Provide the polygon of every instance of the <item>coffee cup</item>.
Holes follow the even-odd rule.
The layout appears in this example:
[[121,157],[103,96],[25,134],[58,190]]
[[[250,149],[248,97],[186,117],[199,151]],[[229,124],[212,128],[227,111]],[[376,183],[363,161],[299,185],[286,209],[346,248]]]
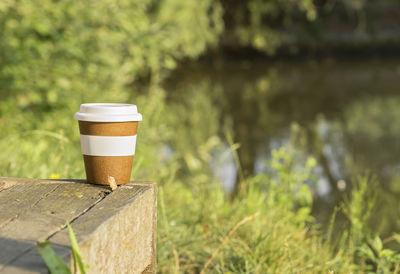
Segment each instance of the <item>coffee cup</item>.
[[87,179],[88,183],[104,185],[115,185],[125,184],[130,181],[133,159],[135,154],[137,127],[138,129],[138,122],[142,120],[142,115],[138,113],[136,105],[111,103],[90,103],[80,105],[80,111],[76,113],[74,117],[79,123],[80,136],[81,146]]

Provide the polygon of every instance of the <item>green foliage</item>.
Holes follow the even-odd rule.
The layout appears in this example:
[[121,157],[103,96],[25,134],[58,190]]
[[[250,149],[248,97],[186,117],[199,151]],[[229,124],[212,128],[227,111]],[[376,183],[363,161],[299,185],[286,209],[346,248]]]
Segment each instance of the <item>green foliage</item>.
[[[204,52],[207,47],[216,43],[219,35],[223,29],[221,4],[210,0],[205,1],[153,0],[138,1],[125,0],[116,2],[107,0],[78,2],[69,0],[54,1],[50,0],[24,1],[11,0],[0,3],[0,128],[5,129],[0,132],[0,148],[4,152],[0,156],[0,171],[8,176],[49,177],[53,172],[63,177],[83,177],[84,173],[80,164],[79,147],[79,136],[76,123],[70,120],[80,103],[88,102],[132,102],[138,104],[147,118],[141,127],[145,128],[163,118],[162,110],[164,106],[156,103],[163,99],[163,93],[158,97],[157,85],[167,72],[174,68],[177,60],[189,57],[193,58]],[[133,94],[131,85],[136,79],[148,76],[154,85],[152,91],[155,95],[151,103],[138,91]],[[155,132],[149,133],[150,137],[144,140],[142,147],[155,151],[160,147],[151,148],[154,138],[165,137],[161,127]],[[36,163],[35,169],[30,168],[32,161]],[[136,161],[138,168],[144,159]]]
[[[211,171],[210,162],[217,150],[236,155],[236,164],[240,162],[236,152],[240,145],[220,137],[222,132],[231,132],[232,125],[227,121],[222,130],[219,122],[225,120],[221,108],[221,89],[207,82],[186,89],[180,101],[169,102],[160,84],[166,73],[174,68],[178,60],[197,57],[218,41],[223,28],[222,7],[219,1],[144,0],[96,1],[9,0],[0,2],[0,147],[0,173],[4,176],[50,178],[54,173],[63,178],[81,178],[85,176],[81,157],[77,123],[72,118],[80,103],[102,101],[124,102],[137,104],[144,118],[138,133],[138,145],[133,168],[134,179],[158,181],[159,187],[158,264],[161,272],[260,273],[314,272],[321,273],[331,272],[346,273],[370,270],[379,272],[396,270],[398,266],[398,254],[386,247],[380,238],[372,237],[365,228],[375,203],[367,198],[372,180],[363,178],[345,207],[351,224],[337,240],[337,246],[325,240],[310,214],[312,205],[311,174],[316,162],[313,158],[299,159],[292,147],[277,149],[273,154],[269,172],[248,178],[241,172],[242,185],[235,198],[228,197]],[[311,1],[252,1],[244,1],[245,9],[236,9],[236,31],[243,43],[271,53],[281,44],[281,34],[275,24],[286,27],[299,12],[308,20],[314,20],[316,12]],[[277,83],[272,73],[260,79],[255,85],[240,90],[239,101],[249,102],[240,114],[246,118],[248,108],[254,107],[260,111],[260,117],[268,117],[274,113],[262,105],[274,91],[270,87]],[[39,250],[52,271],[65,268],[47,243],[39,244]],[[75,259],[82,274],[84,266],[71,230],[69,230]],[[137,91],[131,83],[148,77],[150,84],[149,92]],[[261,119],[256,124],[267,127],[270,121]]]
[[[341,24],[348,24],[349,29],[354,28],[354,21],[356,21],[358,31],[362,30],[375,39],[370,24],[374,21],[373,8],[374,1],[370,0],[345,0],[333,1],[291,0],[282,1],[280,0],[245,0],[236,2],[225,0],[221,0],[230,19],[229,23],[226,27],[227,31],[228,43],[235,39],[243,46],[254,48],[269,55],[274,55],[279,48],[283,46],[289,49],[292,54],[298,53],[298,47],[308,42],[313,41],[309,48],[313,48],[317,44],[324,46],[324,42],[325,34],[330,34],[329,24],[338,24],[337,20],[341,20]],[[387,1],[397,5],[396,1]],[[329,17],[337,19],[331,21]]]
[[[351,223],[348,236],[343,233],[342,238],[348,241],[342,248],[353,250],[356,261],[362,266],[364,271],[370,273],[397,273],[400,269],[400,252],[388,248],[384,248],[384,243],[378,235],[372,236],[369,227],[369,223],[373,208],[376,204],[376,195],[375,191],[377,182],[375,178],[370,178],[367,176],[362,177],[358,177],[351,195],[350,199],[344,207],[346,215],[349,219]],[[396,235],[394,235],[394,239],[396,239]]]
[[279,207],[290,212],[296,209],[298,213],[293,217],[301,226],[305,225],[307,221],[312,221],[311,215],[312,197],[309,187],[303,183],[311,179],[311,175],[310,172],[315,165],[315,161],[312,157],[308,159],[305,166],[295,166],[294,158],[291,152],[283,148],[272,152],[273,160],[269,165],[273,171],[272,177],[265,174],[258,175],[253,179],[257,180],[261,179],[260,183],[264,183],[266,186],[266,190],[269,194],[265,204],[270,207]]
[[78,266],[77,268],[81,274],[85,274],[88,267],[88,266],[84,264],[82,258],[80,250],[74,233],[71,226],[70,225],[68,221],[67,224],[68,232],[71,244],[71,250],[74,263]]
[[355,188],[352,192],[350,201],[348,201],[345,208],[345,212],[349,219],[351,223],[350,237],[351,237],[354,244],[358,246],[362,243],[364,237],[370,233],[368,229],[368,221],[370,220],[373,208],[376,204],[376,196],[377,182],[375,178],[368,178],[367,176],[361,177],[360,175],[355,182]]
[[383,244],[379,236],[375,236],[375,238],[369,240],[360,247],[358,249],[358,254],[369,264],[364,268],[370,272],[368,273],[398,273],[400,270],[400,253],[395,251],[391,249],[384,249]]
[[[68,274],[72,273],[70,269],[60,256],[59,257],[51,247],[51,243],[49,241],[39,242],[37,246],[39,253],[45,262],[51,274]],[[78,265],[79,273],[85,274],[88,266],[83,263],[81,254],[75,235],[69,223],[67,223],[67,227],[69,236],[71,243],[71,251],[74,263]]]
[[[251,46],[272,55],[281,44],[285,38],[284,29],[299,23],[298,21],[315,20],[317,15],[317,11],[316,7],[311,0],[302,0],[298,1],[294,0],[284,1],[275,0],[271,1],[255,0],[243,1],[239,8],[236,9],[233,15],[235,20],[235,26],[234,31],[242,44]],[[293,20],[298,13],[304,14],[304,20]]]
[[[376,195],[379,202],[372,212],[382,221],[370,223],[374,230],[386,235],[399,229],[400,225],[397,220],[399,211],[398,206],[399,180],[398,176],[396,172],[391,172],[385,175],[382,170],[395,170],[398,161],[396,157],[400,152],[398,144],[398,137],[400,133],[400,126],[392,122],[400,119],[400,112],[398,106],[400,102],[397,98],[389,97],[385,98],[376,98],[369,100],[364,99],[350,105],[345,112],[343,131],[346,135],[346,140],[351,146],[351,151],[346,158],[346,166],[350,173],[359,173],[368,168],[372,173],[380,175],[380,178],[386,179],[384,183],[376,188]],[[382,149],[386,147],[391,149]]]
[[[211,172],[209,162],[212,154],[218,149],[226,149],[225,142],[218,137],[218,123],[222,114],[217,109],[218,96],[212,98],[203,95],[212,88],[206,82],[201,88],[189,90],[181,104],[167,103],[165,93],[161,88],[155,88],[149,93],[136,96],[135,101],[146,119],[140,124],[137,155],[135,159],[133,176],[138,179],[159,181],[158,265],[161,272],[184,272],[195,273],[203,270],[210,273],[241,272],[247,273],[262,272],[280,273],[289,272],[361,272],[371,269],[383,268],[386,261],[392,262],[397,255],[388,251],[379,253],[378,263],[370,263],[371,252],[367,251],[370,236],[365,228],[372,203],[365,204],[373,180],[360,179],[359,186],[350,198],[347,210],[352,227],[344,231],[336,246],[326,241],[314,225],[314,221],[310,214],[312,195],[306,182],[310,182],[312,169],[316,163],[313,158],[300,160],[291,146],[272,152],[271,172],[244,179],[244,183],[234,199],[226,195]],[[19,132],[15,130],[11,137],[0,139],[0,145],[11,158],[0,161],[2,174],[24,177],[33,176],[49,177],[53,173],[59,173],[62,178],[83,178],[84,174],[79,148],[78,129],[72,111],[62,108],[47,111],[48,118],[40,112],[28,112],[8,121],[7,125],[13,128],[26,119],[44,129]],[[171,151],[164,156],[166,145]],[[389,269],[394,269],[396,263],[390,263]],[[229,150],[238,148],[233,143]],[[200,122],[205,122],[207,127],[200,126]],[[381,251],[389,249],[382,247]]]
[[75,104],[82,101],[107,100],[119,101],[127,98],[126,87],[138,77],[151,71],[157,78],[162,71],[174,68],[176,60],[186,57],[195,57],[204,51],[209,44],[214,44],[223,28],[221,17],[222,10],[219,3],[210,0],[201,2],[172,0],[154,1],[124,0],[117,3],[107,0],[95,1],[73,1],[69,0],[55,1],[48,0],[28,1],[11,1],[0,4],[0,66],[1,98],[13,94],[18,107],[23,108],[33,105],[39,105],[46,108],[65,106],[64,97],[73,95]]
[[50,273],[67,274],[71,274],[71,271],[64,261],[57,255],[51,247],[51,245],[49,241],[43,241],[45,242],[38,243],[37,247],[39,252],[46,264],[50,272]]
[[309,170],[313,165],[310,159],[308,168],[303,165],[293,170],[291,165],[293,159],[288,150],[282,149],[275,152],[272,164],[274,172],[270,175],[264,174],[248,180],[245,187],[233,201],[224,194],[219,185],[214,184],[202,185],[200,191],[194,192],[178,178],[160,188],[159,258],[159,265],[161,272],[184,272],[195,273],[202,270],[212,273],[261,273],[310,272],[326,272],[330,270],[349,272],[353,267],[351,256],[335,255],[324,245],[317,231],[306,224],[311,221],[310,214],[311,197],[308,187],[302,187],[303,181],[309,179]]
[[[155,87],[149,94],[138,95],[135,100],[145,118],[139,129],[138,148],[134,166],[134,177],[140,179],[152,179],[159,183],[158,265],[161,272],[186,272],[193,273],[201,271],[222,273],[229,272],[321,272],[335,271],[339,272],[362,271],[368,269],[376,269],[376,265],[370,265],[364,245],[370,237],[363,227],[373,203],[366,205],[366,194],[371,187],[370,180],[360,180],[359,192],[354,192],[350,199],[347,211],[353,226],[349,232],[344,231],[339,247],[331,246],[314,226],[310,212],[312,197],[309,187],[303,183],[311,181],[310,172],[317,162],[312,158],[299,160],[293,148],[282,148],[273,152],[273,160],[270,164],[271,172],[244,179],[244,186],[233,200],[224,193],[217,179],[211,174],[209,162],[211,156],[217,149],[226,148],[223,141],[218,136],[218,121],[222,118],[214,99],[203,95],[211,88],[207,83],[200,88],[187,91],[188,95],[180,105],[167,104],[164,90]],[[62,108],[48,111],[48,119],[40,113],[21,114],[6,124],[12,128],[17,126],[19,121],[29,119],[44,129],[12,133],[12,137],[0,139],[0,144],[11,158],[0,161],[2,174],[17,176],[37,176],[48,177],[53,173],[59,173],[62,178],[84,177],[83,165],[80,156],[77,122],[72,119],[73,113]],[[379,255],[380,260],[391,260],[398,255],[385,251]],[[172,151],[167,155],[162,154],[168,145]],[[206,121],[207,127],[196,127],[201,121]],[[230,149],[238,148],[233,144]],[[379,262],[381,269],[384,263]],[[61,127],[63,132],[57,132]]]

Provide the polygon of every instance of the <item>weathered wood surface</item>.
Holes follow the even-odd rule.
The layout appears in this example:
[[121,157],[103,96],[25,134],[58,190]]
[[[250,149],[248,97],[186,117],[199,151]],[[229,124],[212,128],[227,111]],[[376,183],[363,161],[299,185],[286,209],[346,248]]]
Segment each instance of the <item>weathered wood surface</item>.
[[0,273],[47,273],[47,269],[36,248],[36,243],[47,239],[51,241],[53,247],[59,255],[73,266],[70,256],[70,245],[68,233],[65,227],[66,221],[70,222],[75,233],[82,252],[84,262],[89,265],[88,273],[156,273],[156,184],[149,182],[132,182],[113,191],[106,187],[86,184],[81,180],[68,180],[64,181],[19,179],[11,178],[0,178]]

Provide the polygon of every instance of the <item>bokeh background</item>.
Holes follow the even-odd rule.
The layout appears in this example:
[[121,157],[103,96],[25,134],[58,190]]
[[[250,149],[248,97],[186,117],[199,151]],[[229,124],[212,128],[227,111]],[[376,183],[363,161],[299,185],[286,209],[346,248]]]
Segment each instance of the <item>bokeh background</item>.
[[83,102],[115,102],[136,104],[144,118],[139,127],[137,150],[131,179],[156,181],[159,185],[158,268],[161,273],[209,273],[362,272],[370,271],[379,273],[399,271],[400,191],[400,55],[400,2],[396,0],[184,0],[81,0],[1,0],[0,8],[0,175],[8,177],[59,178],[85,178],[80,150],[78,125],[73,116]]

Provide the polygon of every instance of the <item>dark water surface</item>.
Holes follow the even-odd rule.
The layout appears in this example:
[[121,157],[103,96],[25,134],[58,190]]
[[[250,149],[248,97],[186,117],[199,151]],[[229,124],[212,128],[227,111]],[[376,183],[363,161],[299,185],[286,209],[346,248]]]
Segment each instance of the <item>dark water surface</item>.
[[[266,162],[270,157],[271,150],[290,143],[296,147],[301,154],[314,156],[317,160],[318,165],[315,172],[319,179],[315,192],[314,214],[322,224],[326,224],[331,216],[333,206],[340,203],[352,187],[352,182],[357,174],[374,174],[379,182],[377,186],[378,202],[371,225],[374,231],[386,235],[400,230],[400,59],[382,59],[339,61],[331,59],[322,61],[248,61],[244,60],[228,61],[216,61],[212,64],[206,62],[186,65],[180,69],[169,79],[166,87],[173,101],[182,96],[192,96],[187,90],[192,89],[207,93],[215,105],[231,123],[234,133],[234,140],[242,145],[238,151],[244,171],[248,176],[268,169]],[[232,187],[236,179],[237,172],[231,159],[217,171],[227,188]]]

